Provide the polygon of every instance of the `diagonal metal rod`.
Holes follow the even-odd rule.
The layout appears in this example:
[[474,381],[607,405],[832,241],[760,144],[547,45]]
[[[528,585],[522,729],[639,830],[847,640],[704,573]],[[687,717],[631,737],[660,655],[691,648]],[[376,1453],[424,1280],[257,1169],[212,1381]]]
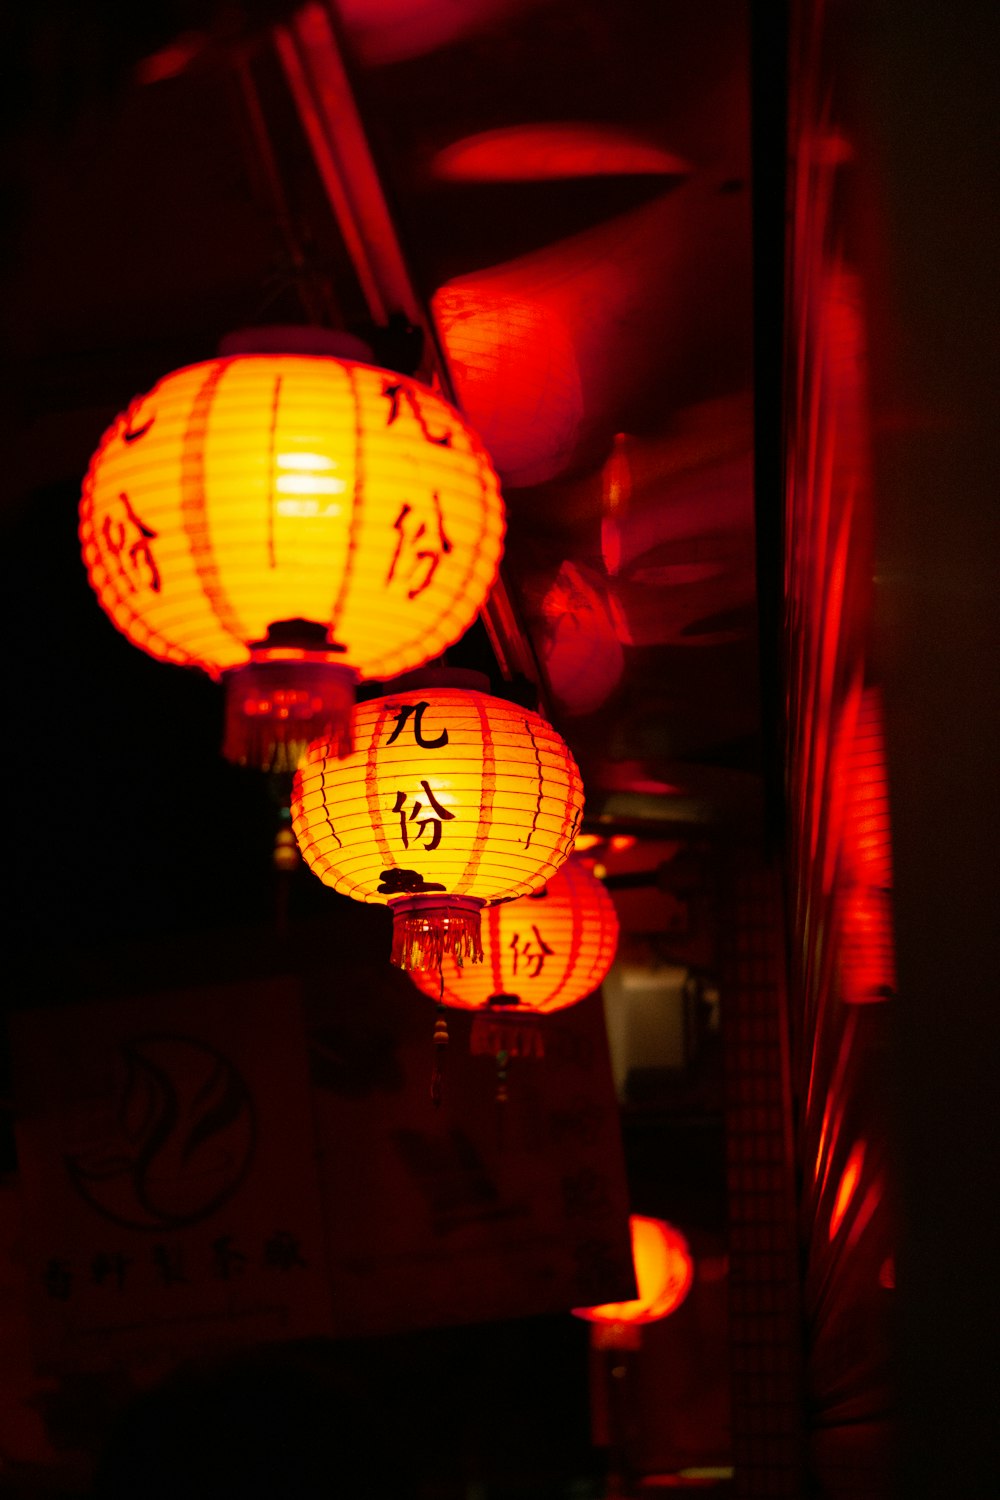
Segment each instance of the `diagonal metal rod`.
[[[457,405],[453,382],[432,320],[412,281],[356,103],[328,6],[313,0],[285,23],[272,28],[276,51],[330,205],[373,321],[384,326],[392,313],[399,313],[424,333],[424,364],[445,396]],[[543,676],[526,630],[521,623],[501,571],[481,616],[501,673],[507,680],[523,676],[542,691]]]

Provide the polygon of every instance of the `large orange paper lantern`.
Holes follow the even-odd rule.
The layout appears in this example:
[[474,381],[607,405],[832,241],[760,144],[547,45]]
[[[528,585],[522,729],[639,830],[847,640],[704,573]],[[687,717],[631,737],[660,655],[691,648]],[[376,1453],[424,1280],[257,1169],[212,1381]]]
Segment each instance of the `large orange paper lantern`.
[[131,404],[105,434],[84,482],[80,528],[87,573],[105,611],[128,638],[157,659],[199,667],[227,684],[226,755],[241,762],[293,765],[309,740],[324,733],[334,754],[348,747],[355,680],[390,680],[438,655],[470,626],[494,582],[502,549],[504,518],[498,483],[486,451],[458,413],[428,387],[347,357],[243,352],[176,370]]
[[658,1219],[633,1215],[630,1219],[634,1268],[639,1296],[635,1299],[573,1310],[576,1316],[595,1323],[611,1325],[643,1325],[665,1317],[677,1309],[686,1298],[693,1282],[693,1262],[685,1237],[670,1224]]
[[482,918],[483,963],[470,966],[461,965],[450,955],[440,971],[414,970],[410,977],[423,992],[453,1007],[493,1012],[524,1011],[543,1013],[571,1005],[597,990],[614,958],[618,936],[618,921],[612,901],[603,885],[581,864],[570,858],[543,888],[516,901],[490,907]]
[[338,760],[325,741],[311,745],[296,777],[292,805],[293,826],[305,861],[323,882],[357,900],[389,904],[394,916],[393,962],[404,968],[439,968],[446,953],[475,961],[481,960],[480,911],[486,905],[523,896],[547,884],[571,850],[583,809],[583,787],[574,759],[557,733],[538,714],[477,691],[427,687],[361,703],[356,712],[354,753]]

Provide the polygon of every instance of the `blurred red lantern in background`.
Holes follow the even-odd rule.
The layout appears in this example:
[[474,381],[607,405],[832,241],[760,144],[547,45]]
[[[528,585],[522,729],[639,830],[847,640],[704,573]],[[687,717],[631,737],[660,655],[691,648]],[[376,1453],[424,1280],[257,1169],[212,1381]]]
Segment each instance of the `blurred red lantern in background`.
[[583,402],[575,352],[565,324],[545,301],[512,296],[472,278],[446,285],[434,294],[432,307],[460,402],[486,443],[506,486],[521,486],[541,484],[564,470],[577,445],[583,414]]

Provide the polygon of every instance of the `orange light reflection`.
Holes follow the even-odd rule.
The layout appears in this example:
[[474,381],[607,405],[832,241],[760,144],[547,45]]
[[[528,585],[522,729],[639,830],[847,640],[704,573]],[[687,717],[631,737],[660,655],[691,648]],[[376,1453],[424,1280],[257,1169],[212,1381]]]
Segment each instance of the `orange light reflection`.
[[830,1219],[829,1232],[830,1242],[835,1238],[843,1222],[860,1181],[866,1149],[864,1141],[859,1141],[853,1147],[841,1178]]

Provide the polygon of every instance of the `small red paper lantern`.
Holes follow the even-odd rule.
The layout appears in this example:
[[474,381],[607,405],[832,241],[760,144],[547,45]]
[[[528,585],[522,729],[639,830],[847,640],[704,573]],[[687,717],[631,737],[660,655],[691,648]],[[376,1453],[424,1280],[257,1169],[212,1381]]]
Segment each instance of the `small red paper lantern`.
[[127,638],[157,659],[200,668],[227,685],[225,755],[276,770],[293,768],[310,739],[325,735],[331,755],[348,750],[356,679],[391,680],[440,654],[470,626],[495,581],[504,532],[503,508],[495,473],[483,446],[459,414],[435,393],[409,378],[347,358],[283,353],[239,353],[174,371],[114,421],[92,460],[82,493],[80,532],[88,576],[104,609]]
[[538,714],[476,691],[431,688],[408,691],[359,704],[355,718],[355,751],[338,759],[328,741],[311,745],[295,779],[291,820],[303,857],[320,880],[354,899],[390,905],[394,919],[392,962],[404,968],[440,968],[446,954],[478,962],[482,957],[480,911],[484,906],[526,895],[551,879],[570,852],[584,806],[580,774],[564,741]]
[[633,1215],[630,1219],[634,1267],[639,1295],[635,1299],[588,1308],[573,1309],[574,1315],[597,1324],[635,1326],[657,1321],[675,1311],[687,1297],[693,1282],[693,1261],[685,1237],[672,1226],[659,1219]]
[[612,901],[603,885],[581,864],[570,858],[543,888],[514,902],[490,907],[482,921],[483,963],[471,967],[461,966],[452,955],[443,964],[441,973],[415,969],[410,976],[423,992],[451,1007],[504,1013],[521,1011],[544,1013],[571,1005],[597,990],[614,958],[618,936],[618,921]]

